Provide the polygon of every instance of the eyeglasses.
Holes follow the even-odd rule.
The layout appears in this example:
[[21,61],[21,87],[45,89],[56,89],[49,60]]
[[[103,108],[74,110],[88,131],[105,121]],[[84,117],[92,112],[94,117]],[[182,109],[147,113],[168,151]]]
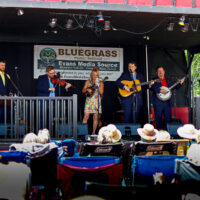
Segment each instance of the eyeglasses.
[[48,74],[55,74],[55,72],[51,72],[53,73],[48,72]]

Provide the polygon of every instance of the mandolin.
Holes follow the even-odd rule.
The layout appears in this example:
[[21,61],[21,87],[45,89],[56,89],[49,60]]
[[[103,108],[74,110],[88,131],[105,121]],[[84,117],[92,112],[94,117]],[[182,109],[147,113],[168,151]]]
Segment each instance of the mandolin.
[[[172,94],[171,90],[176,86],[179,84],[181,79],[179,80],[174,84],[170,87],[169,88],[164,86],[160,87],[160,89],[163,89],[167,91],[167,93],[165,94],[161,93],[161,92],[156,94],[159,100],[160,99],[162,101],[166,101],[170,99],[172,95]],[[189,77],[188,73],[184,78],[183,76],[184,79]]]
[[157,82],[160,80],[158,79],[152,80],[147,82],[139,83],[141,82],[137,79],[133,81],[123,80],[122,79],[121,83],[129,87],[130,88],[130,92],[128,92],[124,89],[119,88],[119,94],[123,97],[128,97],[134,93],[136,92],[140,92],[141,90],[141,86],[150,84],[152,81]]
[[[98,89],[98,84],[97,86],[94,82],[94,84],[87,88],[87,89],[91,89],[93,91],[91,92],[86,91],[86,96],[89,97],[93,96],[93,94],[94,94],[96,89]],[[109,77],[105,77],[102,81],[104,83],[108,78]]]

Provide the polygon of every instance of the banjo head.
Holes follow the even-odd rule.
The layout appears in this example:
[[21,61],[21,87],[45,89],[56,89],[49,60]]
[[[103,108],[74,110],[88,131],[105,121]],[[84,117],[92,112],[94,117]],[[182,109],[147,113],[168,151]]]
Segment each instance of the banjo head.
[[166,101],[170,99],[171,97],[171,90],[167,87],[163,86],[159,88],[162,89],[166,89],[164,90],[169,91],[165,94],[161,93],[157,93],[158,100],[159,99],[162,101]]

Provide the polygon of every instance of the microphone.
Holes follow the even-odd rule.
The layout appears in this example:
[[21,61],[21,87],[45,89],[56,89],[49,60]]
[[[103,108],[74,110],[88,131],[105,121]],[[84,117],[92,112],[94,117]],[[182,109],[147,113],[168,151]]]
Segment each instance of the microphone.
[[60,72],[57,72],[56,76],[59,78],[60,78]]

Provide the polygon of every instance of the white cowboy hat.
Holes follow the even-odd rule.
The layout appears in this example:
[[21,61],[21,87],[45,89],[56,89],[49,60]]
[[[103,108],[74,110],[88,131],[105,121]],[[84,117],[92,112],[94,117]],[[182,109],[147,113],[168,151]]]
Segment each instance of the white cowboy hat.
[[198,132],[197,128],[196,130],[193,124],[187,124],[183,125],[184,126],[178,128],[177,131],[178,135],[183,138],[190,139],[196,139]]
[[200,145],[198,144],[192,144],[187,151],[187,154],[186,155],[189,160],[196,165],[200,166],[200,155],[199,157],[200,153]]
[[170,140],[170,135],[167,131],[163,130],[160,130],[158,134],[156,134],[156,141],[166,141]]
[[137,131],[141,138],[142,138],[148,141],[151,141],[156,139],[156,135],[160,132],[156,129],[154,129],[154,126],[150,124],[146,124],[142,127],[144,128],[138,128]]

